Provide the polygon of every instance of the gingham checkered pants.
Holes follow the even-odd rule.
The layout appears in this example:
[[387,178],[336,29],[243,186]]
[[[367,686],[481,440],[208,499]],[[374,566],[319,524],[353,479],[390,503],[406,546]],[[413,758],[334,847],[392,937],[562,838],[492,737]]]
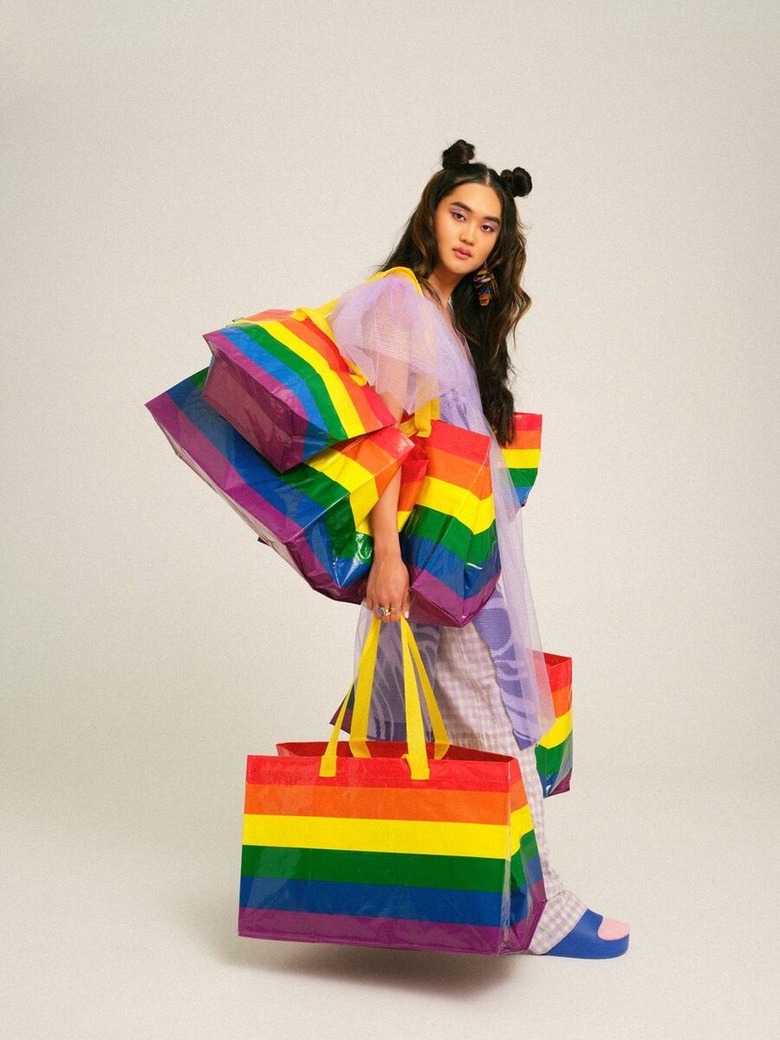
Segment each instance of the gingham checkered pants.
[[587,908],[579,898],[565,888],[558,874],[551,865],[544,827],[544,799],[536,766],[535,747],[519,749],[504,707],[490,650],[473,625],[462,628],[442,627],[435,666],[435,695],[451,741],[460,745],[516,757],[519,763],[534,826],[547,898],[547,902],[529,948],[529,953],[544,954],[572,929]]

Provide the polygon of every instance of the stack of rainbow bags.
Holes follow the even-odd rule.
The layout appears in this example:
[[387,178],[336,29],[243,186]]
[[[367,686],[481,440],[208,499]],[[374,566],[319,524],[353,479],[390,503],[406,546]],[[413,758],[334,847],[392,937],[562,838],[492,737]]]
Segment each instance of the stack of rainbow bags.
[[[212,363],[146,404],[176,453],[318,592],[336,600],[361,603],[373,553],[369,513],[400,468],[399,532],[412,590],[412,621],[467,625],[491,596],[500,575],[489,461],[490,439],[431,418],[424,430],[397,421],[365,379],[339,352],[323,310],[264,311],[205,335]],[[525,950],[545,900],[533,826],[515,759],[454,747],[439,761],[430,745],[431,772],[425,780],[409,776],[404,746],[372,741],[355,742],[338,743],[339,776],[322,775],[323,744],[282,744],[277,755],[248,757],[239,923],[242,936],[491,954]],[[572,766],[571,658],[544,654],[557,721],[536,747],[537,766],[545,796],[568,790]],[[541,415],[516,412],[514,441],[504,451],[520,509],[536,479],[540,455]]]
[[[490,438],[433,419],[427,435],[403,433],[380,397],[340,353],[322,311],[301,309],[297,311],[265,311],[204,336],[212,352],[211,364],[146,404],[179,456],[239,513],[261,540],[283,557],[315,590],[333,599],[361,603],[374,550],[368,516],[397,469],[403,472],[399,517],[402,553],[410,570],[413,620],[460,626],[467,624],[489,599],[500,576],[489,460]],[[516,414],[516,436],[505,452],[520,508],[536,478],[540,455],[541,415]]]

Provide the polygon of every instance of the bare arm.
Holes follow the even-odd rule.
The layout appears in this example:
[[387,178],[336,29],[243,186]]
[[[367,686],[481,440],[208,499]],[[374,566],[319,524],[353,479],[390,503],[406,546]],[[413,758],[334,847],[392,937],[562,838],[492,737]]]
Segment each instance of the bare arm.
[[[409,614],[409,574],[401,556],[397,519],[401,474],[400,469],[394,476],[369,515],[374,543],[374,557],[367,584],[366,604],[374,613],[379,607],[395,609],[383,617],[383,622],[398,621],[401,613]],[[381,394],[382,398],[396,419],[400,420],[403,410],[397,401],[389,394]]]

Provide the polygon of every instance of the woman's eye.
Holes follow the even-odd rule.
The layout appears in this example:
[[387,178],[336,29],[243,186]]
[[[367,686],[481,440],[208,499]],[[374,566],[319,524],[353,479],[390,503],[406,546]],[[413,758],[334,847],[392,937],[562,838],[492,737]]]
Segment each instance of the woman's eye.
[[487,232],[494,233],[497,231],[496,227],[492,225],[483,225],[482,230]]
[[451,215],[458,220],[465,220],[466,218],[465,214],[460,211],[451,211]]

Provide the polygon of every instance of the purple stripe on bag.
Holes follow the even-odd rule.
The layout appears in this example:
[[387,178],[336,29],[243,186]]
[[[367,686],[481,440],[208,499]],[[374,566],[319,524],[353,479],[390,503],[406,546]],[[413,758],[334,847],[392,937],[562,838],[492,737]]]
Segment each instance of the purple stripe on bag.
[[[219,350],[232,361],[241,373],[249,373],[246,383],[247,390],[260,383],[262,390],[267,390],[289,407],[294,404],[300,405],[299,398],[286,382],[281,382],[251,359],[221,330],[208,334],[205,338],[216,358]],[[285,424],[291,429],[293,424],[299,427],[302,434],[306,433],[310,425],[309,420],[305,417],[286,409],[280,409],[279,414]]]
[[490,597],[498,579],[475,595],[465,601],[448,586],[436,578],[428,571],[418,571],[412,574],[412,615],[415,622],[438,624],[461,627],[468,623]]
[[[286,471],[329,445],[331,439],[309,421],[308,413],[314,414],[321,425],[322,421],[312,400],[302,401],[289,385],[276,379],[272,373],[254,362],[221,330],[205,336],[214,356],[203,390],[203,399],[253,445],[281,471]],[[222,407],[223,400],[230,402],[229,411]],[[240,330],[231,330],[238,336]]]
[[297,941],[329,942],[350,945],[380,946],[490,955],[506,952],[521,952],[527,948],[538,918],[536,914],[511,928],[451,924],[426,921],[397,920],[288,911],[274,911],[243,908],[239,911],[239,936]]

